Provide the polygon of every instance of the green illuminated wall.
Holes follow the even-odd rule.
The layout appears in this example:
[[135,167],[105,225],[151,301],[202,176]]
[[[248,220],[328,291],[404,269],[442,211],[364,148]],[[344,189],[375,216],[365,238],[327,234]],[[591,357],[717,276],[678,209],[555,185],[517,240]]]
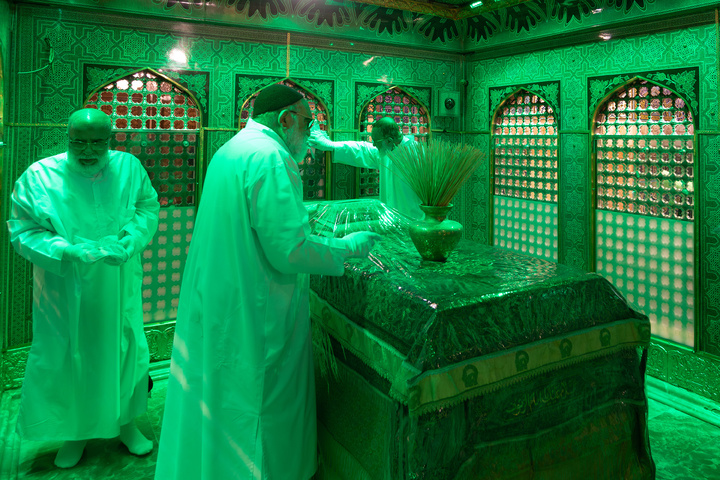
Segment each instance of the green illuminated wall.
[[[684,280],[695,280],[694,301],[683,298],[672,302],[678,292],[670,290],[670,307],[671,325],[685,324],[692,330],[685,335],[677,335],[678,341],[691,344],[694,349],[718,355],[720,351],[720,246],[715,231],[720,223],[720,172],[717,167],[720,136],[718,129],[718,38],[716,25],[707,21],[707,25],[607,41],[597,40],[592,43],[510,56],[470,61],[468,67],[471,84],[469,100],[475,107],[470,110],[466,127],[473,142],[488,147],[489,141],[494,89],[528,86],[542,82],[559,82],[560,109],[558,113],[559,129],[559,261],[587,270],[595,270],[596,228],[593,195],[593,154],[591,128],[594,111],[606,96],[639,73],[677,91],[689,102],[694,101],[695,127],[695,220],[676,225],[671,220],[666,229],[679,232],[675,250],[683,251],[678,266]],[[651,349],[650,373],[673,383],[718,399],[717,382],[720,370],[712,357],[695,355],[679,346],[660,342]],[[480,181],[464,191],[462,221],[471,227],[472,237],[482,242],[490,236],[487,208],[478,208],[488,196],[488,170],[480,173]],[[633,304],[641,311],[648,309],[651,302],[645,298],[633,298]],[[627,287],[626,272],[622,266],[612,280]],[[694,294],[683,280],[681,295]],[[688,277],[686,266],[695,264],[695,272]],[[688,305],[694,308],[694,327],[691,313],[688,317]],[[657,221],[657,234],[663,234],[660,230],[662,221]],[[600,274],[608,274],[605,264]]]
[[[206,161],[235,131],[243,100],[264,85],[288,77],[316,93],[327,107],[335,140],[355,139],[362,106],[379,91],[396,84],[429,107],[433,138],[472,143],[487,153],[486,164],[459,193],[451,217],[464,223],[466,237],[486,244],[493,241],[494,201],[489,190],[493,116],[500,102],[520,88],[539,93],[557,107],[558,199],[551,212],[542,211],[542,224],[548,219],[560,235],[548,246],[543,228],[543,254],[588,271],[596,269],[596,218],[593,195],[594,164],[591,128],[593,114],[603,98],[636,74],[648,75],[695,100],[696,216],[681,243],[692,251],[692,262],[683,261],[694,269],[694,323],[691,349],[658,342],[651,348],[650,373],[671,382],[720,401],[720,362],[720,251],[716,230],[720,224],[720,134],[718,124],[718,37],[712,0],[584,0],[580,1],[532,0],[504,10],[458,22],[363,4],[261,0],[246,1],[106,0],[99,7],[97,0],[40,0],[32,3],[0,1],[0,40],[2,47],[5,109],[4,150],[1,209],[4,221],[8,215],[7,199],[15,179],[33,161],[65,150],[65,120],[94,89],[144,66],[163,71],[197,96],[203,111],[203,157]],[[0,251],[2,302],[0,306],[4,348],[3,386],[22,377],[23,346],[31,341],[29,265],[12,251],[2,228]],[[334,199],[354,196],[355,174],[349,167],[333,166],[331,184]],[[171,347],[172,324],[147,328],[154,359],[167,358]],[[460,91],[461,117],[438,117],[433,110],[440,91]],[[189,53],[186,65],[169,61],[167,52],[178,47]],[[521,220],[526,205],[513,203],[497,206]],[[53,63],[37,74],[18,74],[46,66],[52,53]],[[522,237],[523,223],[507,235]],[[614,39],[601,41],[599,33],[609,33]]]
[[[32,161],[64,151],[66,147],[65,121],[70,113],[81,106],[91,92],[117,78],[144,67],[156,69],[175,79],[197,97],[203,111],[205,160],[236,132],[241,103],[256,90],[287,75],[317,93],[328,107],[335,139],[355,139],[358,119],[363,106],[378,92],[396,84],[429,106],[434,91],[441,88],[455,89],[461,75],[459,57],[443,53],[357,43],[344,50],[333,49],[325,38],[305,39],[302,45],[290,44],[288,57],[287,35],[273,32],[192,24],[182,28],[175,22],[74,9],[64,9],[18,4],[15,36],[17,52],[10,61],[13,72],[31,71],[47,65],[50,54],[45,38],[53,50],[53,61],[48,68],[36,74],[13,76],[13,96],[7,108],[13,125],[5,130],[12,161],[3,180],[3,219],[8,217],[7,197],[15,180]],[[6,334],[4,348],[21,347],[31,341],[31,266],[12,251],[3,228],[2,237],[3,285],[9,301],[1,307]],[[333,170],[333,198],[346,198],[354,194],[355,183],[354,169],[337,165]],[[148,333],[155,358],[167,358],[171,344],[172,326],[165,324]],[[167,59],[168,52],[178,46],[188,53],[188,64],[176,64]],[[439,123],[454,128],[452,118]]]

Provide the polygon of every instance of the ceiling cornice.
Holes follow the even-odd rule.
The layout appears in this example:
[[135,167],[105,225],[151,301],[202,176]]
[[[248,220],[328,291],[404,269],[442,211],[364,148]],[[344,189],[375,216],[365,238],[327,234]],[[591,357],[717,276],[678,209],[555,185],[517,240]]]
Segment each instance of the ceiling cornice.
[[430,0],[351,0],[355,3],[360,3],[398,10],[407,11],[454,20],[459,20],[476,16],[496,10],[513,6],[531,1],[532,0],[484,0],[482,5],[472,8],[470,6],[473,2],[469,1],[459,5]]

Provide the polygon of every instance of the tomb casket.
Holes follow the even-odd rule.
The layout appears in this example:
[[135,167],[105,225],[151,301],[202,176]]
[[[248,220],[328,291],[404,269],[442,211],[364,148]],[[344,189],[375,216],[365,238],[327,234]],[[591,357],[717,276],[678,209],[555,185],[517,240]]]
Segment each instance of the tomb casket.
[[422,261],[407,235],[408,220],[375,200],[319,203],[311,206],[311,225],[318,236],[341,236],[354,230],[373,230],[385,236],[367,259],[348,259],[343,277],[311,276],[311,313],[316,331],[316,364],[326,366],[331,355],[338,374],[317,377],[319,478],[396,480],[407,479],[644,479],[656,476],[648,440],[644,378],[650,329],[648,318],[632,309],[612,285],[598,275],[501,249],[462,240],[446,263]]

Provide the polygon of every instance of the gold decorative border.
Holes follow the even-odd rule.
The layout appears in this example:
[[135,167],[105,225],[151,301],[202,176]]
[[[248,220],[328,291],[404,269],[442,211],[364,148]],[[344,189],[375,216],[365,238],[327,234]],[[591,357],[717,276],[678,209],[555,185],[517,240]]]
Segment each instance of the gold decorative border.
[[420,415],[444,406],[456,404],[467,399],[492,392],[550,371],[556,370],[594,358],[606,356],[623,349],[642,347],[647,347],[651,333],[648,319],[626,319],[574,332],[566,336],[539,341],[480,357],[443,369],[423,373],[409,389],[409,409],[411,414]]
[[407,386],[411,378],[420,375],[420,371],[405,361],[405,356],[393,347],[350,320],[324,300],[318,297],[316,292],[310,291],[310,310],[312,319],[323,327],[327,332],[341,343],[343,347],[349,350],[384,378],[390,382],[390,395],[396,400],[404,404],[408,404],[408,395]]
[[596,357],[605,356],[623,349],[641,347],[647,347],[650,339],[650,325],[647,319],[627,319],[582,330],[563,337],[540,341],[469,360],[443,369],[422,372],[408,362],[403,354],[371,333],[356,324],[311,291],[310,306],[312,318],[346,348],[390,382],[390,395],[402,403],[408,405],[410,414],[417,415],[488,393],[541,374]]

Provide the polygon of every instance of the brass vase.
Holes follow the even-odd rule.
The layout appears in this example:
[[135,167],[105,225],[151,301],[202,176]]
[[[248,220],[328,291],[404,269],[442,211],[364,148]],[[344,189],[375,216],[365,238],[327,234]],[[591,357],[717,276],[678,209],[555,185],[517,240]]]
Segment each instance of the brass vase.
[[439,206],[419,205],[424,214],[424,219],[411,225],[409,231],[410,236],[416,248],[424,260],[445,262],[458,243],[462,235],[463,227],[460,223],[446,219],[447,214],[452,208],[452,204],[445,206]]

